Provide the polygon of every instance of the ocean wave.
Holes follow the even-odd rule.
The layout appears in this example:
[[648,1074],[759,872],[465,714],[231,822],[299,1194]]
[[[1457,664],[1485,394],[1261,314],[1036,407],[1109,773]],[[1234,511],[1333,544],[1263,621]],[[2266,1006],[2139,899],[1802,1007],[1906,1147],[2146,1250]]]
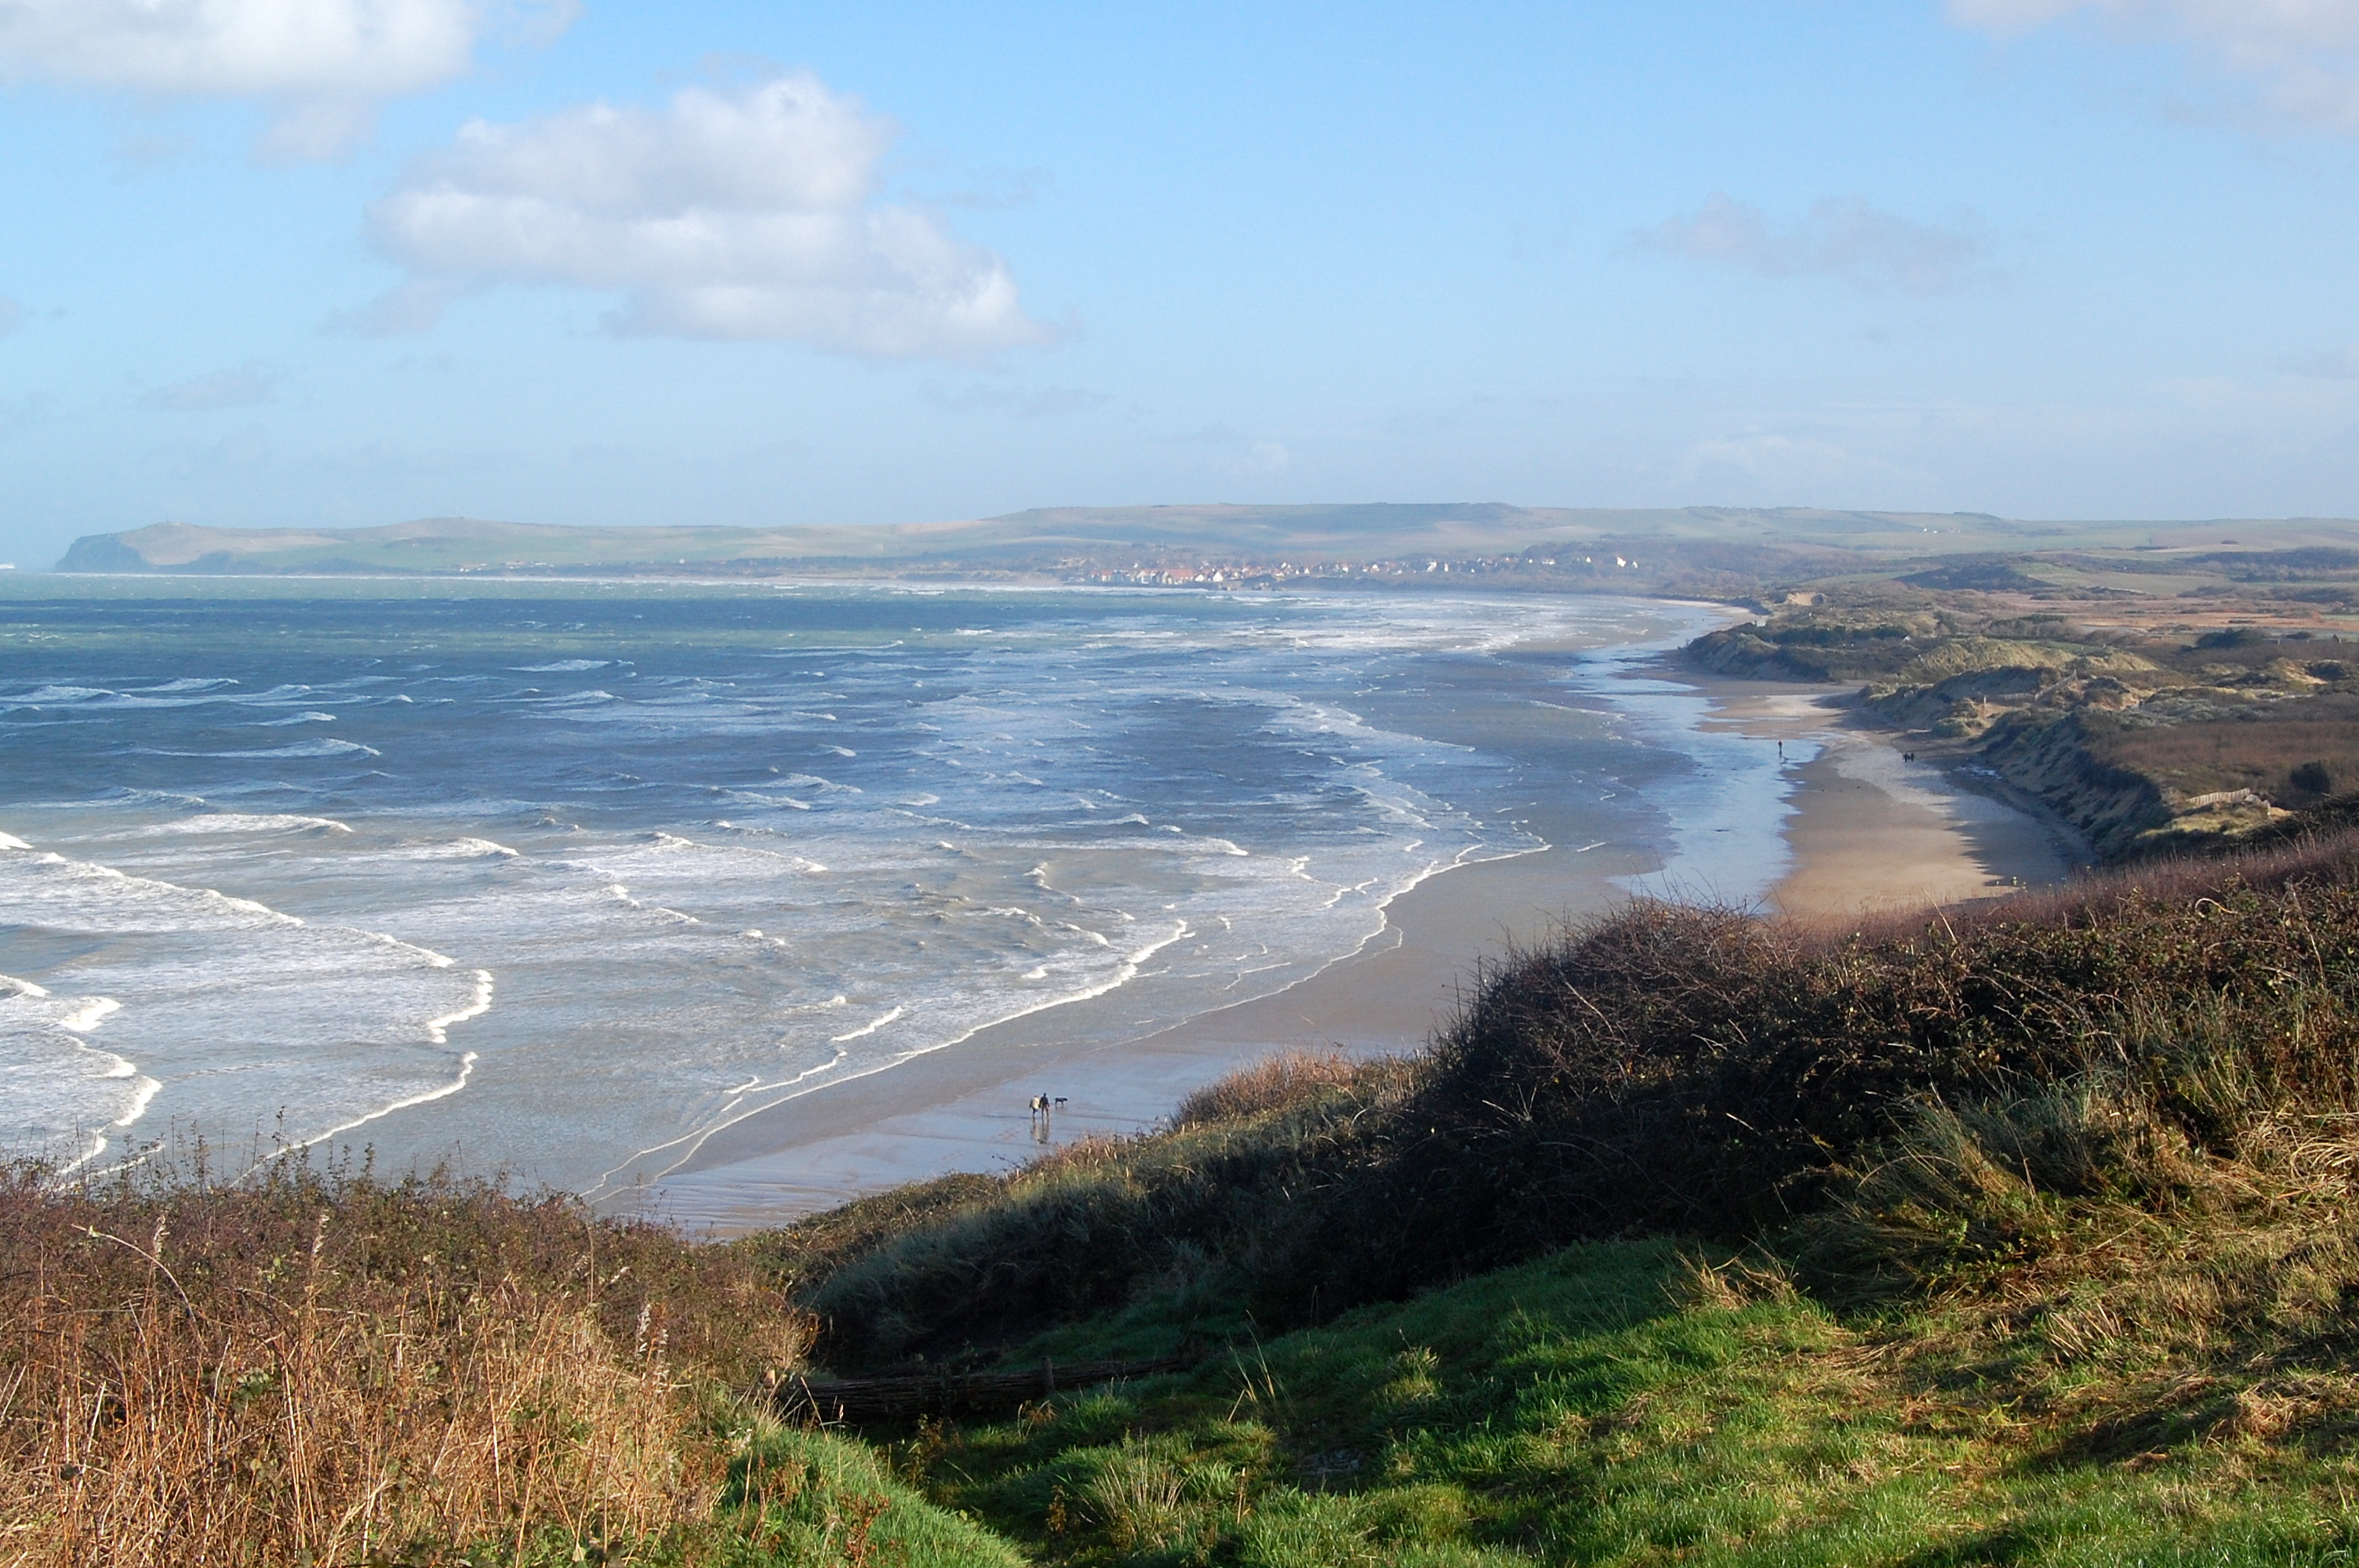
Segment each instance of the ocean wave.
[[571,658],[523,666],[508,666],[516,673],[575,673],[608,667],[617,661],[596,659]]
[[[177,1121],[216,1136],[238,1136],[241,1121],[283,1106],[286,1138],[296,1144],[381,1115],[386,1106],[449,1093],[448,1033],[491,1006],[489,970],[453,971],[451,957],[391,934],[338,923],[313,924],[252,900],[38,851],[0,856],[0,902],[16,921],[53,933],[106,939],[70,968],[78,995],[19,981],[0,989],[0,1063],[8,1089],[0,1115],[0,1138],[57,1144],[61,1130],[73,1132],[73,1159],[96,1159],[112,1133],[146,1112],[150,1099],[171,1105]],[[106,1061],[65,1053],[62,1042],[104,1027],[113,1052]],[[129,1092],[94,1083],[136,1078]]]
[[746,790],[732,790],[725,793],[725,798],[752,805],[779,806],[798,811],[807,812],[814,809],[813,804],[789,795],[766,794]]
[[859,786],[841,784],[818,776],[801,773],[781,775],[778,783],[788,787],[803,787],[850,794],[864,793]]
[[350,834],[353,831],[347,824],[332,818],[292,814],[249,815],[234,813],[219,813],[148,825],[101,837],[112,839],[152,838],[171,835],[212,835],[223,834],[327,831]]
[[109,698],[119,695],[109,689],[62,685],[46,685],[38,688],[8,699],[3,706],[48,706],[77,703],[97,698]]
[[140,754],[199,759],[234,760],[314,758],[352,755],[382,756],[382,752],[364,744],[331,738],[275,748],[224,751],[187,751],[144,747],[132,748]]
[[830,1037],[830,1044],[841,1044],[873,1035],[880,1030],[905,1016],[907,1008],[896,1006],[870,1022],[845,1033]]
[[56,1158],[63,1173],[74,1171],[104,1152],[116,1134],[143,1116],[161,1086],[122,1054],[93,1045],[82,1037],[121,1009],[111,998],[57,996],[28,981],[0,976],[0,1085],[5,1087],[6,1112],[0,1132],[16,1152]]
[[241,684],[234,679],[227,677],[180,677],[155,686],[125,688],[127,692],[135,694],[168,694],[184,692],[212,690]]
[[423,1027],[429,1040],[438,1044],[448,1044],[447,1031],[451,1027],[482,1015],[491,1009],[494,994],[494,977],[489,971],[480,969],[473,971],[474,989],[473,996],[461,1008],[428,1021]]
[[306,723],[336,721],[336,715],[319,711],[307,711],[281,719],[261,721],[257,727],[288,727]]

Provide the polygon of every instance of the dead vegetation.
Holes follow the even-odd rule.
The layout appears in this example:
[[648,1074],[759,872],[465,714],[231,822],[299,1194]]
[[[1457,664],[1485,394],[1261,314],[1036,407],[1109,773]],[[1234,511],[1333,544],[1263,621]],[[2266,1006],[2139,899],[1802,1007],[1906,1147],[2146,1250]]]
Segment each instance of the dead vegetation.
[[133,1177],[65,1189],[24,1165],[0,1174],[0,1563],[43,1567],[451,1561],[477,1548],[522,1563],[551,1539],[618,1552],[673,1538],[711,1513],[728,1454],[698,1399],[718,1383],[797,1364],[809,1335],[804,1319],[737,1258],[653,1227],[595,1219],[569,1199],[516,1199],[490,1185],[425,1179],[385,1185],[352,1173],[320,1173],[289,1160],[234,1186]]

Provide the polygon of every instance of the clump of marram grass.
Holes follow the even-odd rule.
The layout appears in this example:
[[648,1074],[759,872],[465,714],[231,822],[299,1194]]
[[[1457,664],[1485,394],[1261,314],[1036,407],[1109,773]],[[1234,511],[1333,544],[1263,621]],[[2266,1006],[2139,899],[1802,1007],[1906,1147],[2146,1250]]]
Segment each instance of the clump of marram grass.
[[807,1319],[739,1258],[650,1225],[599,1218],[566,1197],[516,1198],[488,1184],[422,1179],[387,1184],[288,1160],[229,1186],[128,1176],[90,1186],[59,1186],[36,1166],[0,1171],[0,1561],[30,1568],[386,1561],[477,1550],[520,1563],[555,1539],[606,1554],[683,1541],[712,1514],[729,1455],[702,1400],[718,1386],[793,1368],[810,1337]]
[[[2144,1453],[2208,1433],[2267,1437],[2359,1428],[2359,1383],[2347,1350],[2359,1325],[2359,1217],[2354,1214],[2353,1172],[2359,1167],[2359,1115],[2259,1098],[2211,1105],[2209,1124],[2227,1137],[2206,1148],[2147,1090],[2114,1075],[2098,1075],[2027,1098],[1951,1106],[1926,1101],[1904,1130],[1866,1153],[1829,1207],[1795,1226],[1781,1240],[1819,1297],[1849,1307],[1900,1311],[1885,1339],[1927,1397],[1970,1386],[1972,1404],[2010,1403],[2033,1418],[2052,1446],[2101,1457]],[[2212,1076],[2214,1096],[2254,1088],[2231,1072]]]

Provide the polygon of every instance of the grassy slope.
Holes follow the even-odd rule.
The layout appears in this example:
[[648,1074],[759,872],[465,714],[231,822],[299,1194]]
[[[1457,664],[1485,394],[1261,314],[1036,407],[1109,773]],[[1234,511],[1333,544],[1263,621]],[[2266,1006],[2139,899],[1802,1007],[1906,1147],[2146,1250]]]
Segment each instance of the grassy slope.
[[[1707,1272],[1663,1240],[1591,1244],[1224,1357],[1191,1375],[1060,1400],[1012,1422],[924,1432],[895,1452],[941,1501],[971,1511],[1046,1563],[1227,1563],[1291,1568],[1375,1563],[1453,1568],[1515,1563],[1867,1564],[2342,1562],[2359,1535],[2347,1494],[2355,1468],[2343,1453],[2272,1442],[2266,1426],[2226,1424],[2124,1456],[2058,1444],[2053,1430],[1978,1393],[1954,1363],[1909,1352],[1956,1326],[1927,1315],[1850,1323],[1776,1284],[1748,1300],[1742,1274]],[[1077,1356],[1131,1337],[1079,1330],[1055,1342]]]

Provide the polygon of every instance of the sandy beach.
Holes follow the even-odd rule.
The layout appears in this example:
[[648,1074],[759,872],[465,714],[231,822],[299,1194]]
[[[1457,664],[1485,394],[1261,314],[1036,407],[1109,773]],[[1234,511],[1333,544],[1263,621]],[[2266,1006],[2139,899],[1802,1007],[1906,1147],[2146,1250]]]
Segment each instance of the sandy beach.
[[[1121,1043],[1071,1049],[1039,1043],[1024,1022],[986,1031],[963,1044],[775,1107],[715,1134],[653,1195],[650,1210],[692,1228],[723,1235],[775,1224],[863,1193],[949,1172],[1008,1170],[1041,1151],[1043,1141],[1026,1107],[1035,1093],[1064,1098],[1045,1136],[1049,1142],[1149,1128],[1191,1089],[1276,1049],[1306,1048],[1368,1054],[1415,1050],[1447,1019],[1481,963],[1628,898],[1627,880],[1656,870],[1656,859],[1639,847],[1556,844],[1543,852],[1463,867],[1427,879],[1387,906],[1385,929],[1357,954],[1292,987]],[[1993,896],[2063,879],[2081,858],[2069,832],[1927,762],[1907,762],[1893,735],[1859,725],[1843,692],[1679,675],[1712,703],[1702,726],[1789,752],[1786,871],[1764,901],[1770,911],[1803,920],[1837,920],[1875,911]]]
[[1875,912],[2003,896],[2017,888],[2058,882],[2089,860],[2071,830],[2027,802],[2005,799],[1973,785],[1984,782],[1930,761],[1910,760],[1894,733],[1859,722],[1848,690],[1681,676],[1711,698],[1716,714],[1703,725],[1779,744],[1797,754],[1788,770],[1795,784],[1784,833],[1792,865],[1767,897],[1771,910],[1804,921],[1841,920]]

